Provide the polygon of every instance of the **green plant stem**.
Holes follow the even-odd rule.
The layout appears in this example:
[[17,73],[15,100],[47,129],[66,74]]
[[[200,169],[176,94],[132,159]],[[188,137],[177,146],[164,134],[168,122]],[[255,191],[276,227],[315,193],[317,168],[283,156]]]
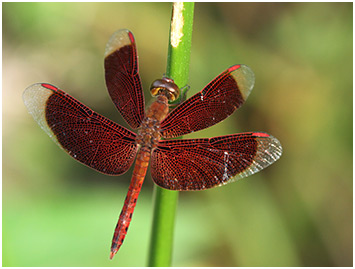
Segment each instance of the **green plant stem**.
[[[166,73],[167,77],[174,79],[175,83],[181,88],[187,85],[189,69],[193,20],[194,3],[186,3],[181,2],[177,3],[173,3],[173,8],[170,32],[168,55],[167,69]],[[163,267],[171,266],[173,242],[174,226],[176,210],[178,198],[178,191],[171,191],[155,186],[154,194],[155,198],[153,222],[149,259],[148,265]],[[180,96],[184,96],[183,92]]]

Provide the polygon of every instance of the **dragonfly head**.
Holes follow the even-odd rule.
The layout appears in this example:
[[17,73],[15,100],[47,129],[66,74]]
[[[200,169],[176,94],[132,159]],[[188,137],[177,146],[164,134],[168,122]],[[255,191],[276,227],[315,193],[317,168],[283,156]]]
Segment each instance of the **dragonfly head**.
[[169,101],[173,101],[177,99],[178,98],[180,94],[180,90],[178,86],[176,85],[172,79],[165,77],[161,78],[163,79],[158,79],[153,82],[150,88],[150,93],[151,91],[152,96],[165,95],[168,99]]

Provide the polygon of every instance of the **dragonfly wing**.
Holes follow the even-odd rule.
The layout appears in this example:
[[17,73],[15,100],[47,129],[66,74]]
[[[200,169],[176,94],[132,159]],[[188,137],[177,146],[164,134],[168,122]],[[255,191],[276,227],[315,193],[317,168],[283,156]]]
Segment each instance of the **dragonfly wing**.
[[142,89],[140,77],[138,71],[138,60],[136,46],[133,34],[129,30],[123,29],[115,32],[111,37],[106,46],[105,55],[105,78],[108,91],[115,105],[128,124],[134,129],[138,128],[144,117],[144,97]]
[[24,102],[29,112],[45,132],[62,148],[71,156],[80,162],[96,170],[105,174],[118,175],[126,172],[133,162],[137,151],[137,147],[135,143],[135,134],[127,129],[104,117],[95,112],[58,88],[48,84],[34,84],[26,89],[23,95]]
[[203,90],[193,96],[173,110],[169,114],[161,123],[161,132],[163,137],[168,138],[176,137],[200,130],[211,126],[223,120],[229,116],[244,103],[252,89],[255,81],[253,72],[250,68],[244,65],[235,65],[226,70],[209,83]]
[[253,174],[265,168],[280,158],[282,151],[282,147],[277,139],[265,133],[256,133],[251,132],[211,138],[178,140],[164,140],[160,141],[158,146],[153,152],[151,162],[151,171],[154,182],[161,187],[172,190],[201,190],[223,185],[236,180]]

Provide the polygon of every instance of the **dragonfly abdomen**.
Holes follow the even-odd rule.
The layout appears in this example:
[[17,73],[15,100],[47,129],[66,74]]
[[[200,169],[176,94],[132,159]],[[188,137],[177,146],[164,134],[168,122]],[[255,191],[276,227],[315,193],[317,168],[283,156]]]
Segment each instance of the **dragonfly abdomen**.
[[140,149],[137,155],[136,163],[134,169],[131,182],[129,188],[118,222],[116,226],[112,242],[111,249],[111,253],[110,258],[112,259],[119,249],[123,242],[130,224],[140,191],[146,174],[149,163],[150,156],[151,154],[150,150],[144,147]]

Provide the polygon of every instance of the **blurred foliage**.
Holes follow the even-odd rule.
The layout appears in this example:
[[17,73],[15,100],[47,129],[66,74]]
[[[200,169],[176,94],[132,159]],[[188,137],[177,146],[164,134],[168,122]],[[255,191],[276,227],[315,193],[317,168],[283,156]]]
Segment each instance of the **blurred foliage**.
[[[208,137],[246,131],[265,131],[280,139],[284,149],[282,158],[269,168],[249,178],[236,183],[206,191],[181,193],[178,207],[173,262],[173,266],[352,266],[353,243],[352,122],[353,54],[352,3],[197,3],[195,9],[189,96],[195,93],[226,68],[237,63],[248,64],[256,73],[256,85],[246,104],[236,113],[224,122],[188,137]],[[103,51],[109,36],[117,29],[128,28],[135,34],[140,58],[140,72],[145,89],[165,72],[168,36],[171,8],[170,3],[3,3],[3,232],[3,266],[146,266],[152,217],[152,180],[147,176],[125,243],[113,261],[108,261],[110,240],[128,188],[131,170],[119,178],[101,175],[74,161],[57,147],[37,125],[26,111],[21,96],[26,87],[37,82],[50,82],[66,91],[100,113],[118,122],[123,122],[109,98],[105,87],[103,71]],[[146,100],[150,99],[149,93],[145,92]]]

